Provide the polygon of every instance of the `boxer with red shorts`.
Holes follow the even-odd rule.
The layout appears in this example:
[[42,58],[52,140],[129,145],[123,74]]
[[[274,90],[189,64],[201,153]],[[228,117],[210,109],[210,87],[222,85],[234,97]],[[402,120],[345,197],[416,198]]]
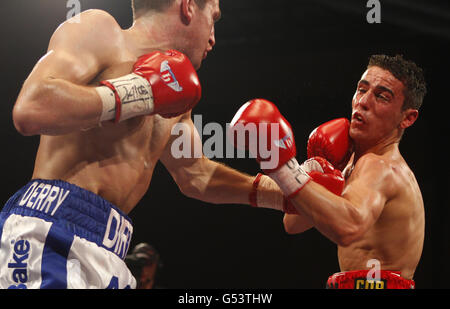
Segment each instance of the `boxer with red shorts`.
[[[331,276],[328,281],[329,288],[415,288],[413,276],[422,254],[425,222],[423,201],[419,186],[413,173],[400,153],[399,144],[405,129],[411,126],[418,119],[419,110],[426,92],[426,87],[422,71],[417,65],[399,56],[376,55],[371,57],[367,69],[358,83],[352,102],[352,113],[351,122],[344,118],[332,120],[321,125],[311,133],[307,147],[308,160],[321,157],[332,167],[327,170],[341,169],[346,182],[342,192],[330,190],[313,179],[310,174],[311,170],[297,163],[294,138],[290,124],[282,116],[273,103],[263,100],[252,100],[241,107],[232,122],[232,128],[241,123],[249,124],[276,123],[279,129],[275,133],[270,130],[257,130],[258,137],[266,138],[270,144],[278,147],[278,164],[270,168],[262,167],[267,158],[256,156],[263,171],[277,183],[288,198],[290,205],[298,212],[285,214],[284,225],[287,232],[293,234],[300,233],[313,227],[337,245],[339,263],[341,272]],[[312,168],[324,173],[320,162]]]
[[372,279],[369,270],[360,270],[358,271],[351,271],[336,273],[329,277],[326,287],[328,289],[415,289],[415,284],[414,280],[409,280],[402,277],[400,272],[381,270],[377,279]]

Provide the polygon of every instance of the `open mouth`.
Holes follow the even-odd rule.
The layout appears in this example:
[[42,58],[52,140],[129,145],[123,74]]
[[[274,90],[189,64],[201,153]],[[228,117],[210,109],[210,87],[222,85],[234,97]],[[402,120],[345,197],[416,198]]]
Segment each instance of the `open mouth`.
[[358,112],[354,112],[352,116],[352,122],[359,124],[364,124],[365,122],[365,120],[363,116]]

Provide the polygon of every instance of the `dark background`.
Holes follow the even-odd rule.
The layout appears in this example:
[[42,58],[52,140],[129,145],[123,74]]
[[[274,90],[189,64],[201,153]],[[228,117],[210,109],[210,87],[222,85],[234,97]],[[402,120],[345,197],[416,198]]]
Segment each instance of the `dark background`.
[[[203,86],[203,98],[192,113],[203,116],[203,123],[216,122],[225,127],[240,106],[251,98],[260,97],[272,100],[291,123],[296,137],[299,161],[305,159],[307,137],[313,128],[330,119],[349,116],[356,83],[364,71],[370,54],[402,54],[424,68],[428,85],[428,92],[418,120],[406,133],[400,145],[401,151],[416,176],[423,193],[426,213],[426,234],[422,258],[415,275],[417,288],[449,288],[450,267],[449,190],[447,154],[448,134],[448,78],[450,47],[450,6],[448,1],[381,1],[382,24],[368,24],[366,20],[366,1],[302,0],[221,0],[222,19],[216,26],[216,45],[198,72]],[[173,288],[323,288],[328,276],[339,271],[335,245],[313,229],[299,235],[288,235],[284,232],[281,213],[272,210],[254,209],[244,205],[211,205],[184,197],[162,165],[158,164],[148,193],[130,215],[134,223],[133,245],[146,240],[160,251],[164,264],[159,280],[161,287]],[[49,38],[58,25],[65,21],[68,10],[65,0],[13,0],[0,2],[1,72],[1,140],[4,144],[0,164],[1,178],[0,203],[5,203],[10,196],[31,178],[39,137],[22,137],[13,127],[11,112],[21,85],[39,58],[45,54]],[[109,11],[125,29],[133,23],[129,0],[81,0],[81,9],[99,8]],[[220,162],[253,175],[258,172],[258,165],[251,159],[219,159]]]

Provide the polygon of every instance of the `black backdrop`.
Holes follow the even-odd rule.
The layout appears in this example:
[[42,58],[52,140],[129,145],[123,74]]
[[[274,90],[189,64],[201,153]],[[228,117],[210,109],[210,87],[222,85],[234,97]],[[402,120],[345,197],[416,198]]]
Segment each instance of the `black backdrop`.
[[[426,213],[426,234],[423,254],[415,276],[417,288],[449,288],[450,261],[449,196],[447,159],[448,129],[448,79],[450,43],[450,5],[445,1],[381,1],[381,24],[369,24],[366,20],[366,1],[297,0],[221,0],[223,17],[216,27],[216,45],[198,72],[203,86],[203,98],[192,114],[202,116],[203,123],[216,122],[223,126],[230,121],[240,105],[252,98],[261,97],[274,101],[293,126],[297,143],[299,161],[304,159],[307,136],[314,127],[327,120],[350,115],[350,104],[357,81],[365,69],[369,55],[376,53],[401,54],[424,67],[429,91],[416,124],[407,131],[400,145],[402,153],[416,175],[424,197]],[[210,205],[183,196],[162,165],[157,165],[148,193],[130,214],[135,226],[132,246],[144,240],[155,246],[162,256],[164,267],[159,280],[161,286],[171,288],[323,288],[327,277],[338,270],[335,245],[313,229],[300,235],[288,235],[283,231],[282,214],[271,210],[255,209],[242,205]],[[1,73],[1,140],[4,144],[0,164],[1,178],[0,203],[6,202],[9,196],[28,181],[32,172],[39,137],[23,137],[15,131],[11,116],[12,108],[22,83],[36,62],[45,52],[49,38],[58,25],[66,19],[68,9],[64,0],[15,1],[0,1]],[[99,8],[110,12],[125,29],[133,23],[129,0],[81,0],[81,9]],[[258,165],[251,159],[216,159],[248,174],[258,173]]]

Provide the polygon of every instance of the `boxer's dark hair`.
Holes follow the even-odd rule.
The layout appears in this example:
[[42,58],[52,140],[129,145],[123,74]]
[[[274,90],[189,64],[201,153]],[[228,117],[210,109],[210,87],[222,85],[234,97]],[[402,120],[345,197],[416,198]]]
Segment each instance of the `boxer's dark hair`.
[[372,55],[369,60],[368,68],[372,66],[376,66],[389,71],[396,78],[402,82],[405,86],[404,95],[405,98],[403,106],[403,110],[410,108],[418,110],[421,106],[425,95],[427,91],[423,70],[414,63],[414,62],[404,59],[402,55],[391,56],[383,55]]
[[[149,11],[161,12],[171,6],[175,0],[131,0],[131,2],[133,13],[134,20],[141,16]],[[194,0],[201,9],[205,7],[207,0]]]

